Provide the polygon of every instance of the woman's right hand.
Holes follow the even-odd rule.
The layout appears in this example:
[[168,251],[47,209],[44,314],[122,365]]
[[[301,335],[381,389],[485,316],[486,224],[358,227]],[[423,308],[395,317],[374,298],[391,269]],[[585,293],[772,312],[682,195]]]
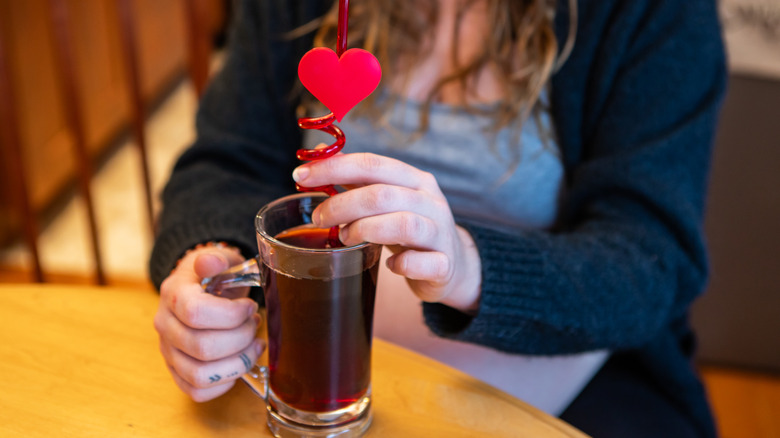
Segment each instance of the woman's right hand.
[[187,252],[176,268],[162,284],[160,290],[160,303],[153,323],[159,335],[160,349],[176,384],[194,400],[200,402],[213,399],[228,391],[240,376],[250,370],[264,349],[264,342],[255,335],[260,320],[257,303],[246,296],[232,300],[218,297],[205,293],[200,284],[203,278],[215,275],[244,260],[237,250],[225,247],[205,247]]

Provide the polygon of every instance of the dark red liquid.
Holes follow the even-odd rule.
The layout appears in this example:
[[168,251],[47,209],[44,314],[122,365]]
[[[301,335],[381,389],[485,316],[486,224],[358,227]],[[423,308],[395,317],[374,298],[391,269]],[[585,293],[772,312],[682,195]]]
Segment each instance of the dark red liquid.
[[[372,325],[378,263],[356,275],[325,280],[293,278],[266,267],[265,299],[267,308],[269,351],[270,388],[277,398],[293,408],[313,412],[325,412],[343,408],[357,401],[366,394],[370,381]],[[282,242],[301,247],[319,249],[327,247],[329,229],[304,228],[282,233],[275,237]]]

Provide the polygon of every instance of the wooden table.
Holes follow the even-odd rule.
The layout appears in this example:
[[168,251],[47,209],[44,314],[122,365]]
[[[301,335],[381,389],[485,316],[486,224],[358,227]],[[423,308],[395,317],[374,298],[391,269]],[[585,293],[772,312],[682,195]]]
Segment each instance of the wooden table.
[[[210,402],[199,404],[193,402],[174,385],[158,351],[158,339],[151,323],[159,298],[153,291],[82,286],[7,285],[0,285],[0,436],[7,437],[126,437],[245,437],[271,436],[266,427],[263,403],[240,382],[224,396]],[[373,372],[374,420],[367,437],[585,437],[582,433],[567,424],[462,373],[434,361],[377,339],[374,345]]]

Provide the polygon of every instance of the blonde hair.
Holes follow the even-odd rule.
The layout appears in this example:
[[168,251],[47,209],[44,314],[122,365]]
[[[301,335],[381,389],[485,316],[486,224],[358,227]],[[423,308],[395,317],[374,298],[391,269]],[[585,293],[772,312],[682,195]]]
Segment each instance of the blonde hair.
[[[558,46],[553,27],[556,0],[486,0],[489,23],[494,27],[484,43],[485,50],[481,55],[466,65],[455,64],[457,69],[453,74],[439,79],[425,100],[421,114],[421,131],[427,129],[430,106],[444,85],[454,83],[466,90],[483,67],[489,64],[498,66],[499,80],[505,98],[487,110],[466,106],[469,111],[488,112],[494,122],[493,127],[497,130],[508,125],[521,126],[538,106],[541,93],[555,69],[559,66],[571,50],[576,32],[576,0],[570,0],[572,15],[568,37],[560,58],[557,58]],[[375,54],[383,67],[383,80],[378,91],[387,84],[390,77],[403,79],[404,72],[397,62],[391,62],[391,58],[408,60],[413,64],[427,56],[420,44],[434,27],[438,11],[437,0],[350,0],[349,47],[361,47]],[[315,46],[336,47],[338,2],[323,18],[315,38]],[[383,112],[393,103],[385,101],[386,106],[378,106],[376,98],[382,92],[375,92],[367,100],[367,112]],[[475,0],[461,0],[460,11],[456,18],[456,30],[460,23],[462,14]],[[454,43],[452,57],[457,60],[456,47]]]

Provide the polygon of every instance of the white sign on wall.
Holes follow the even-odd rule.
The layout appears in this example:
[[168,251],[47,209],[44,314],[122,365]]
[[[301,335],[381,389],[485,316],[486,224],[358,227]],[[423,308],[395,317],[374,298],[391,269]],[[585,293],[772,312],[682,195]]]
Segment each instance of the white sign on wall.
[[720,9],[729,59],[729,65],[732,72],[771,78],[780,80],[780,0],[720,0]]

